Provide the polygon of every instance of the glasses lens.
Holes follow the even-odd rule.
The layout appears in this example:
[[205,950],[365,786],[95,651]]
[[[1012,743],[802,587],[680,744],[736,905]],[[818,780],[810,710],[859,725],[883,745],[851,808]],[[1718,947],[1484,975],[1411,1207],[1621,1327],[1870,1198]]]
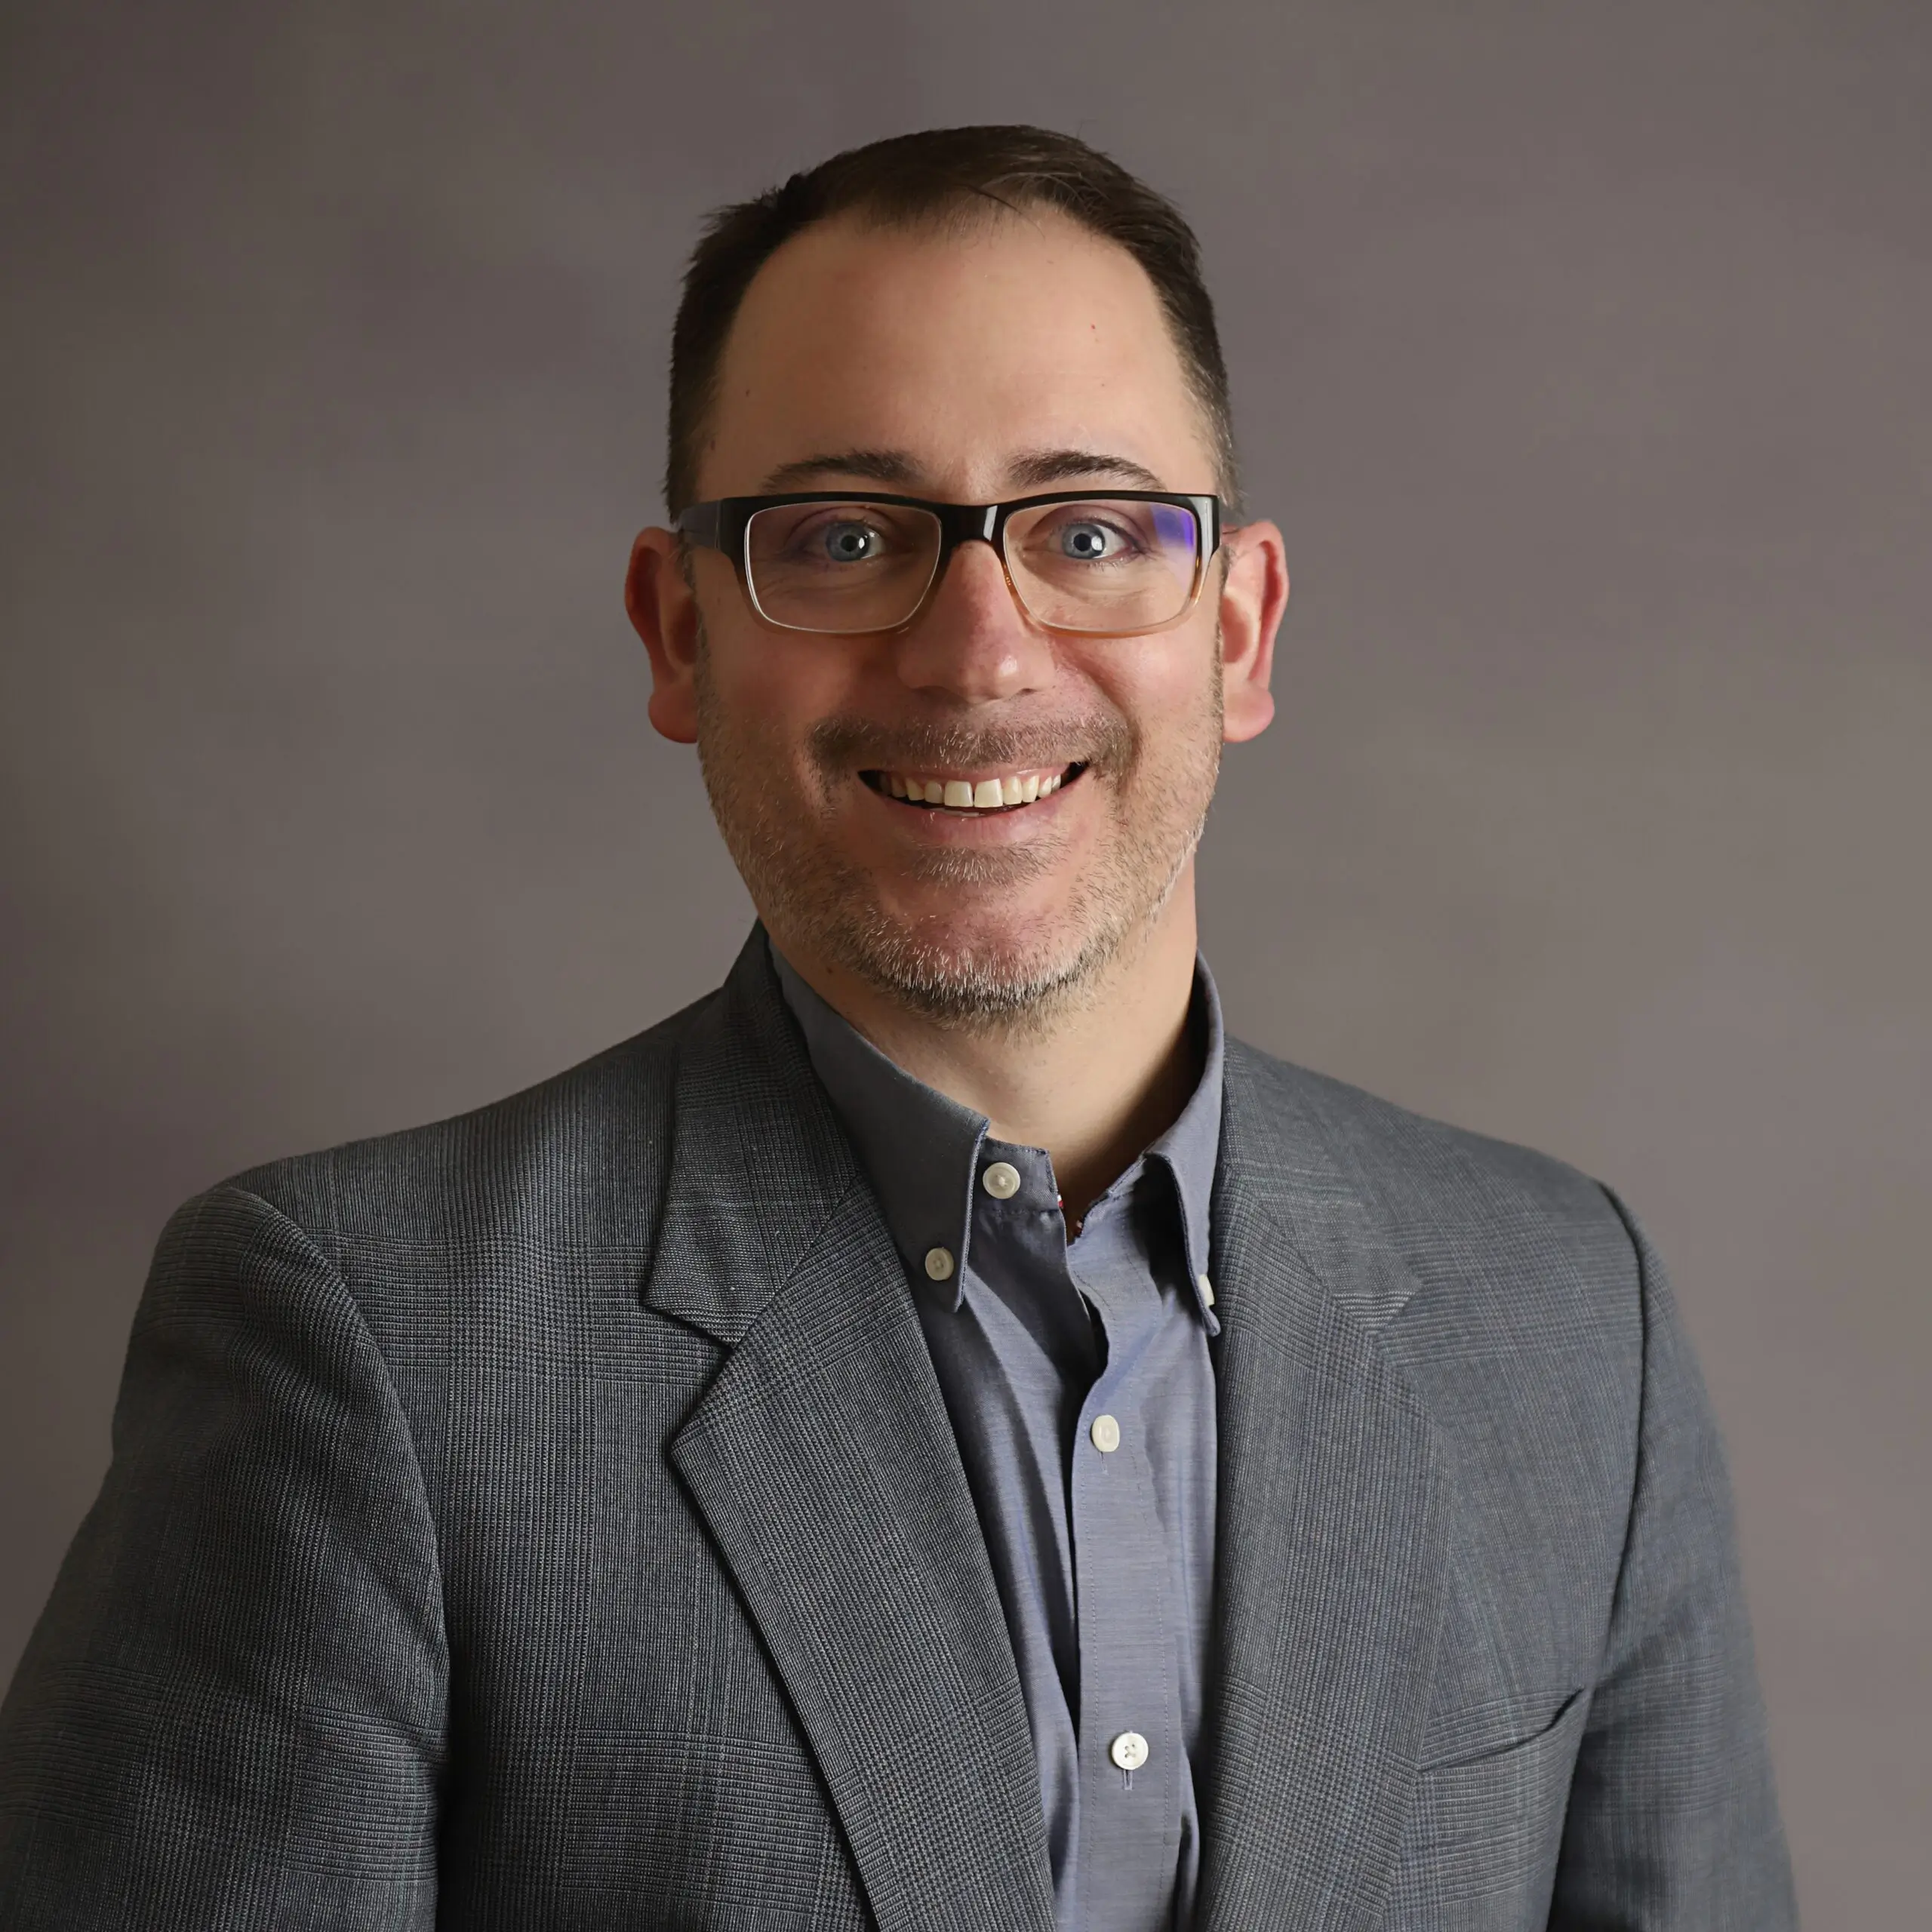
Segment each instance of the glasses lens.
[[1039,506],[1015,514],[1006,526],[1008,569],[1022,598],[1036,620],[1052,629],[1124,634],[1173,623],[1187,610],[1195,593],[1200,565],[1200,530],[1192,511],[1180,505],[1098,497],[1091,500]]
[[940,548],[940,521],[928,511],[859,501],[784,505],[758,511],[749,519],[745,541],[747,574],[757,608],[771,622],[790,628],[829,632],[860,632],[895,628],[911,617],[931,583]]

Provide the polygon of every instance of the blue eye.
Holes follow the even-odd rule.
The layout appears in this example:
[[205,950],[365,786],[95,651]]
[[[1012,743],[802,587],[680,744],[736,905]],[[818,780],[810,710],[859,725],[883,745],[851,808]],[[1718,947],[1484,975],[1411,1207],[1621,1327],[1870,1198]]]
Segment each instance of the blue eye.
[[1089,521],[1068,524],[1060,533],[1060,546],[1063,554],[1075,561],[1101,561],[1109,553],[1115,534],[1103,525]]
[[825,554],[834,563],[854,563],[866,560],[878,548],[878,533],[866,525],[857,522],[837,522],[827,526],[822,538]]

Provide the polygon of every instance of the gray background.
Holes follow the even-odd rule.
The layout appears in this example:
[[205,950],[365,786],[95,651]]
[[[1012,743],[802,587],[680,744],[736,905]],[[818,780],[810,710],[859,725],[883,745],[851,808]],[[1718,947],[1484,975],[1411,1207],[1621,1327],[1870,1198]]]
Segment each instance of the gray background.
[[0,1673],[9,1669],[106,1460],[110,1399],[147,1249],[174,1202],[239,1164],[482,1103],[640,1028],[715,980],[747,922],[688,753],[654,739],[618,587],[629,537],[657,513],[663,363],[678,269],[700,213],[844,146],[924,123],[1035,118],[1084,133],[1177,196],[1201,229],[1230,352],[1253,500],[1286,528],[1296,578],[1273,732],[1232,756],[1202,868],[1206,941],[1239,1032],[1429,1111],[1560,1152],[1626,1190],[1670,1256],[1732,1444],[1761,1648],[1801,1890],[1814,1927],[1913,1924],[1932,1889],[1926,1132],[1932,1081],[1928,466],[1932,461],[1932,9],[1920,5],[1108,5],[411,7],[14,7],[4,26],[4,1035],[0,1036]]

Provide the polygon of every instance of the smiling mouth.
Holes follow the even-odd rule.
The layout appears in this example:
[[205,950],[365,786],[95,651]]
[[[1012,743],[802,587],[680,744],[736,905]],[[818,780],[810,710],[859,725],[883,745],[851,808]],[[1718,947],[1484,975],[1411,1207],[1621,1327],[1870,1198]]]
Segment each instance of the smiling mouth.
[[860,771],[860,780],[881,795],[918,808],[973,816],[1025,809],[1078,778],[1088,766],[1078,760],[1063,767],[1041,768],[983,777],[964,775],[943,777],[874,769]]

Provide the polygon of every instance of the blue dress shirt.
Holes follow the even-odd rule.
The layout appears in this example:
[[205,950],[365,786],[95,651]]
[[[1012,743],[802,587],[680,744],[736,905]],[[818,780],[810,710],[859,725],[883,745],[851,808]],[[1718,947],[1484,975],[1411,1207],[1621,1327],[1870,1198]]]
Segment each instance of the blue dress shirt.
[[1218,998],[1204,964],[1198,964],[1192,1019],[1204,1070],[1180,1117],[1094,1204],[1070,1242],[1049,1155],[989,1138],[988,1121],[899,1069],[805,985],[774,949],[777,975],[818,1075],[851,1137],[906,1267],[992,1561],[1033,1735],[1061,1932],[1183,1932],[1191,1922],[1201,1857],[1197,1788],[1214,1554],[1217,1456],[1208,1214],[1220,1137],[1223,1035]]

